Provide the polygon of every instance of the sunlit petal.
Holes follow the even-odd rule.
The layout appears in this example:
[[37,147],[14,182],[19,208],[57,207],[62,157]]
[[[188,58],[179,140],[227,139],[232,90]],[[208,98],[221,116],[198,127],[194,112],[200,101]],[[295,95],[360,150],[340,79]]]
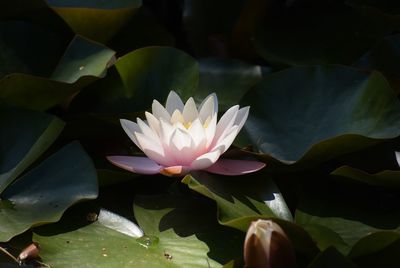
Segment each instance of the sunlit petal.
[[209,152],[200,156],[192,162],[190,166],[192,170],[198,170],[205,169],[209,167],[216,162],[221,154],[219,149],[216,149],[216,150]]
[[204,124],[207,119],[207,118],[212,117],[218,113],[217,108],[218,110],[218,104],[217,97],[215,93],[212,93],[203,100],[199,107],[199,117],[202,123]]
[[166,110],[171,114],[176,110],[183,111],[184,105],[181,99],[177,93],[171,90],[167,98],[166,105]]
[[171,117],[167,110],[156,100],[154,100],[152,104],[152,112],[156,119],[161,120],[159,119],[163,119],[167,121],[170,121]]
[[160,123],[158,119],[152,114],[148,112],[145,112],[145,114],[147,122],[152,130],[157,133],[159,134],[160,132]]
[[141,130],[137,123],[133,122],[129,120],[124,119],[120,119],[120,123],[123,129],[128,136],[135,144],[137,146],[140,148],[140,146],[136,138],[135,133],[136,132],[141,132]]
[[195,120],[199,116],[198,113],[196,105],[193,98],[189,98],[186,103],[183,110],[183,116],[185,120],[185,122],[191,122]]

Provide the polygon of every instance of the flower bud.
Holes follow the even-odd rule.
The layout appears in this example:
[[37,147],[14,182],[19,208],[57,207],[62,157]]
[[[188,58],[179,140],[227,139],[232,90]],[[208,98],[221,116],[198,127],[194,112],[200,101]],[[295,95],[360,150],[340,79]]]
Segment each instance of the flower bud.
[[247,232],[244,244],[244,259],[246,268],[289,268],[296,267],[295,256],[294,250],[290,241],[280,226],[271,220],[262,220],[261,219],[252,222]]

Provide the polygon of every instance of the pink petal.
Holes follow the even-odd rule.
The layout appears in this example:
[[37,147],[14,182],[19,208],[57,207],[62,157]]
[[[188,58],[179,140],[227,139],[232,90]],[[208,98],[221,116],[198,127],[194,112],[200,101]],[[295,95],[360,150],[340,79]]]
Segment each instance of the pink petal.
[[121,168],[129,171],[134,173],[150,175],[159,173],[159,172],[162,168],[163,167],[152,160],[146,157],[121,156],[107,156],[107,159],[113,164]]
[[221,175],[226,175],[231,176],[242,175],[250,173],[255,172],[265,167],[266,164],[261,162],[255,161],[243,160],[223,159],[219,159],[216,163],[206,169],[208,172]]

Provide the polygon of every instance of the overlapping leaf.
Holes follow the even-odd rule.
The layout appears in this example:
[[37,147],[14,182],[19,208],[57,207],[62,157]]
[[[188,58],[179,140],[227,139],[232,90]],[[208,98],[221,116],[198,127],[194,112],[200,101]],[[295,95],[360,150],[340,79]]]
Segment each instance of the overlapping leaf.
[[380,73],[364,74],[354,69],[338,66],[319,66],[315,67],[297,67],[269,75],[243,98],[242,105],[251,105],[251,111],[244,131],[251,143],[261,152],[270,155],[283,162],[292,163],[299,161],[309,164],[325,161],[346,153],[353,152],[377,143],[381,140],[394,138],[400,135],[400,104],[386,81]]
[[6,102],[26,108],[37,110],[45,110],[61,102],[66,100],[85,86],[104,75],[110,62],[114,56],[114,51],[101,45],[77,36],[71,42],[60,62],[49,79],[44,77],[40,77],[27,74],[17,73],[7,75],[0,80],[0,98]]
[[82,35],[93,40],[105,43],[110,40],[130,18],[142,4],[142,0],[128,0],[108,1],[88,0],[84,1],[66,0],[46,0],[47,4],[71,27],[76,34]]
[[110,112],[127,113],[148,109],[154,99],[161,101],[165,100],[167,95],[170,90],[175,90],[184,100],[192,95],[197,86],[199,78],[198,63],[191,57],[185,53],[174,48],[164,47],[147,47],[135,50],[118,59],[115,64],[116,69],[112,69],[108,76],[104,79],[95,83],[76,98],[71,105],[74,110],[78,111],[110,113]]

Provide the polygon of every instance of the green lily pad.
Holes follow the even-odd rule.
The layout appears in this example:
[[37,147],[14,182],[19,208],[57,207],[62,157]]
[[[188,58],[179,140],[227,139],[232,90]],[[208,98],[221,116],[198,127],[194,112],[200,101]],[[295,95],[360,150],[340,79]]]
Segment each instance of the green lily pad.
[[305,189],[295,215],[295,222],[304,227],[322,249],[331,246],[335,246],[342,254],[347,255],[351,250],[353,246],[357,244],[359,240],[373,233],[385,231],[399,232],[400,228],[399,197],[393,194],[375,188],[365,187],[363,188],[358,185],[345,187],[341,184],[333,183],[315,188]]
[[34,76],[27,74],[18,73],[7,75],[0,80],[0,98],[6,102],[11,104],[30,109],[39,110],[45,110],[61,102],[66,100],[81,89],[99,78],[104,76],[110,62],[113,60],[115,52],[104,46],[82,38],[77,35],[71,42],[60,62],[49,79],[42,77]]
[[342,166],[331,172],[331,175],[346,178],[355,181],[368,184],[374,186],[380,186],[391,189],[400,189],[400,171],[387,170],[377,173],[373,174],[369,174],[369,173],[359,169],[354,168],[347,166]]
[[[232,254],[241,255],[244,234],[218,225],[215,220],[213,210],[214,206],[206,200],[184,196],[161,195],[157,196],[137,196],[134,207],[135,216],[141,227],[145,232],[145,236],[138,239],[125,235],[107,227],[98,222],[73,230],[60,228],[61,222],[55,225],[57,232],[46,231],[47,227],[37,230],[33,237],[35,241],[39,242],[42,248],[41,255],[44,261],[53,267],[79,267],[83,264],[100,267],[222,267],[220,261],[224,262],[225,259],[232,259]],[[226,249],[226,243],[229,243],[230,247]]]
[[124,25],[142,4],[142,0],[126,0],[110,1],[88,0],[84,1],[68,0],[46,0],[47,4],[71,27],[76,34],[82,35],[93,40],[104,43],[110,40]]
[[252,87],[262,79],[263,74],[268,73],[268,68],[257,65],[253,65],[242,62],[238,60],[228,59],[207,58],[199,60],[200,74],[199,86],[195,93],[195,100],[200,103],[210,92],[216,92],[218,99],[219,109],[226,110],[232,106],[236,105],[245,93]]
[[383,250],[391,245],[396,242],[400,240],[400,234],[396,232],[385,231],[373,233],[364,237],[357,242],[352,248],[348,256],[353,259],[359,258],[360,256],[369,255]]
[[361,267],[371,268],[376,267],[383,267],[394,268],[398,266],[398,261],[399,257],[398,254],[400,250],[400,241],[398,233],[388,232],[379,232],[367,236],[359,241],[353,248],[349,255],[358,266]]
[[107,67],[115,61],[114,56],[116,52],[102,45],[83,38],[77,35],[71,42],[59,63],[50,78],[57,81],[68,83],[73,83],[83,76],[87,76],[104,77]]
[[7,108],[3,106],[0,109],[0,123],[3,127],[0,133],[0,148],[1,153],[0,170],[0,195],[7,186],[42,154],[54,141],[64,127],[64,123],[56,117],[38,112],[12,108]]
[[344,256],[334,248],[333,247],[329,247],[324,251],[319,254],[307,267],[310,268],[334,268],[338,267],[349,268],[355,268],[359,267],[350,260]]
[[269,75],[253,89],[246,94],[242,100],[241,104],[251,106],[249,117],[242,131],[258,151],[269,155],[285,163],[300,162],[310,164],[320,163],[350,152],[354,152],[377,143],[384,139],[391,139],[400,135],[400,104],[391,88],[381,74],[375,72],[371,74],[364,74],[354,69],[340,66],[318,66],[314,67],[296,67]]
[[[227,178],[223,176],[212,175],[205,173],[194,173],[185,177],[182,182],[186,184],[192,189],[216,201],[219,209],[219,221],[224,224],[246,231],[248,226],[235,226],[234,220],[246,216],[254,216],[275,217],[290,221],[292,220],[291,214],[279,190],[271,179],[265,178],[262,179],[253,175],[243,180],[244,176],[232,177]],[[252,179],[252,183],[247,183]]]
[[170,90],[174,90],[184,99],[194,95],[193,93],[197,87],[199,78],[198,63],[191,57],[185,53],[177,49],[168,47],[148,47],[135,50],[118,59],[115,64],[115,69],[111,68],[109,74],[103,79],[93,84],[78,95],[71,104],[71,108],[75,111],[111,113],[109,112],[129,113],[149,109],[155,98],[163,104]]
[[86,154],[78,143],[71,143],[63,148],[33,169],[17,180],[3,191],[1,195],[0,218],[1,231],[0,234],[0,241],[7,241],[14,236],[23,232],[31,227],[51,222],[58,221],[65,210],[73,204],[79,201],[87,199],[93,199],[97,197],[97,181],[96,172],[89,156]]
[[228,177],[206,174],[208,173],[194,173],[186,176],[182,181],[191,189],[213,200],[217,203],[218,211],[218,220],[220,224],[238,229],[244,232],[246,232],[251,222],[260,218],[272,219],[280,225],[288,235],[297,251],[307,256],[314,256],[318,251],[315,244],[304,230],[291,222],[292,218],[291,214],[281,194],[275,185],[269,178],[257,177],[257,175],[250,175],[234,177]]

